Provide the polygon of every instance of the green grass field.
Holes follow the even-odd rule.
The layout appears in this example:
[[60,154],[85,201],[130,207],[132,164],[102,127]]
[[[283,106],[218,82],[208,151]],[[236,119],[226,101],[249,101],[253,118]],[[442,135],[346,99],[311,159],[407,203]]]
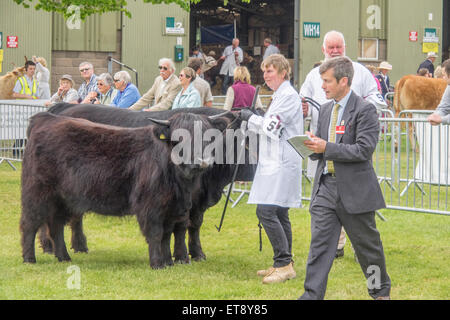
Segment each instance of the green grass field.
[[[297,278],[281,284],[263,285],[255,270],[270,266],[272,261],[272,250],[267,238],[263,232],[263,251],[259,252],[259,239],[255,206],[246,204],[246,196],[237,207],[228,210],[222,231],[218,233],[214,225],[219,223],[225,199],[206,212],[202,231],[202,244],[208,260],[187,265],[177,265],[161,270],[153,270],[149,267],[147,246],[134,217],[117,218],[88,214],[85,218],[84,226],[89,248],[89,254],[68,252],[72,258],[71,263],[59,263],[52,255],[44,254],[36,243],[37,263],[33,265],[22,263],[19,228],[20,209],[20,162],[15,172],[4,162],[0,167],[0,299],[158,299],[171,300],[184,299],[193,300],[214,299],[249,300],[270,299],[297,299],[302,293],[310,236],[310,219],[306,201],[303,209],[290,209],[293,234],[293,249]],[[450,217],[388,210],[381,210],[387,221],[376,220],[384,245],[388,271],[392,281],[391,299],[450,299]],[[370,299],[366,290],[366,283],[359,265],[355,262],[351,247],[347,244],[344,258],[336,260],[330,273],[326,299]],[[80,289],[70,289],[70,281],[74,276],[70,272],[72,265],[80,269]],[[70,248],[70,230],[66,228],[66,243]]]

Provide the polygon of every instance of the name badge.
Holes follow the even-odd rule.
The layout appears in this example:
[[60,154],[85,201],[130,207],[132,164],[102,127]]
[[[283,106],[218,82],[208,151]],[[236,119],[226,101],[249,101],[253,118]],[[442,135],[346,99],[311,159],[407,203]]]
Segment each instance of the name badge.
[[336,126],[336,134],[344,134],[345,132],[345,126]]

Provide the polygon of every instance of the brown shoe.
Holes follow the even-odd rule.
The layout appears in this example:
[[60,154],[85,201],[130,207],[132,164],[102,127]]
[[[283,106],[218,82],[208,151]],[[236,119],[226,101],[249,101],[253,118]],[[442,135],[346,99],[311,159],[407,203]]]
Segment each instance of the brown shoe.
[[286,266],[278,268],[273,268],[272,272],[267,275],[264,277],[262,282],[263,284],[278,283],[283,282],[287,280],[292,279],[296,277],[296,273],[294,269],[293,268],[293,264],[292,262]]
[[257,272],[257,276],[264,277],[273,272],[274,267],[270,267],[270,268],[262,270],[258,270]]

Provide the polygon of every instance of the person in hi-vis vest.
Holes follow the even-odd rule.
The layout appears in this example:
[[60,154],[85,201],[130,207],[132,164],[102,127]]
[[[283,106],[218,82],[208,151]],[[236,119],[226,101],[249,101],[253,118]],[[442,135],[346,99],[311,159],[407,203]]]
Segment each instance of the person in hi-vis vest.
[[25,75],[19,78],[16,82],[15,86],[13,90],[13,97],[16,99],[36,99],[39,95],[38,82],[34,77],[36,66],[33,61],[27,61],[25,64],[25,71],[26,71]]

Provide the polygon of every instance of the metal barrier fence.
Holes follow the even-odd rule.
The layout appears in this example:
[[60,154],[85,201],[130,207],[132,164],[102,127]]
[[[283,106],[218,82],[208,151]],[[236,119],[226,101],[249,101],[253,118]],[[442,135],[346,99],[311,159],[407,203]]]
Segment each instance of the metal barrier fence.
[[[225,100],[226,96],[213,96],[213,107],[219,108],[223,108],[225,103]],[[272,95],[259,95],[259,97],[261,100],[261,102],[265,108],[270,102],[270,98],[271,100]]]
[[[373,163],[388,208],[392,209],[446,215],[450,215],[449,201],[450,167],[450,126],[445,125],[431,126],[425,118],[432,112],[422,111],[403,111],[400,118],[394,118],[392,112],[387,109],[382,111],[382,115],[379,120],[381,129],[379,142],[373,156]],[[5,161],[14,169],[13,161],[21,161],[25,146],[26,132],[29,118],[37,113],[48,109],[42,106],[0,102],[0,163]],[[234,195],[233,208],[249,192],[251,183],[237,183],[233,187]],[[304,169],[302,182],[302,199],[309,202],[313,180]],[[307,161],[303,161],[304,168],[306,168]],[[402,118],[410,115],[414,118]]]
[[12,162],[13,161],[21,161],[26,141],[26,132],[28,125],[29,118],[36,113],[47,110],[47,108],[42,106],[40,102],[35,105],[17,101],[0,101],[0,164],[4,161],[8,163],[15,171],[16,169]]

